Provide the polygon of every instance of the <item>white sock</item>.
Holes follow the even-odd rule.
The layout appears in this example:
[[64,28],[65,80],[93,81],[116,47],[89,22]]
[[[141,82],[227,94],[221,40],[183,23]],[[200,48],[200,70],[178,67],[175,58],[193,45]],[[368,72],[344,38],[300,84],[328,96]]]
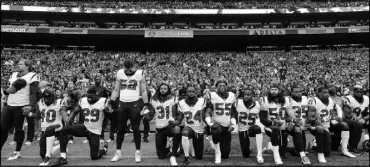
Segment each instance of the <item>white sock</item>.
[[121,150],[116,150],[116,153],[120,153],[121,155]]
[[189,139],[189,153],[193,153],[194,149],[193,144],[193,139]]
[[16,151],[13,153],[17,153],[15,154],[20,155],[20,151]]
[[263,135],[261,134],[256,134],[256,141],[257,151],[257,155],[262,155],[262,149]]
[[347,147],[349,139],[349,131],[342,131],[341,133],[342,145],[342,149],[348,150],[347,149]]
[[214,144],[215,148],[215,154],[222,152],[220,150],[220,143],[216,144]]
[[215,150],[215,146],[212,139],[212,136],[208,136],[209,141],[210,145],[210,147],[214,150]]
[[279,146],[272,146],[272,149],[274,157],[280,157],[279,150]]
[[306,156],[304,152],[303,151],[299,153],[301,158],[305,157]]
[[190,146],[189,142],[189,138],[184,136],[182,136],[182,145],[185,157],[189,157],[189,144]]
[[46,140],[46,155],[44,156],[51,157],[51,151],[53,147],[54,139],[55,141],[55,136],[50,136],[52,137],[47,137]]
[[66,160],[66,153],[60,153],[61,157],[65,158]]

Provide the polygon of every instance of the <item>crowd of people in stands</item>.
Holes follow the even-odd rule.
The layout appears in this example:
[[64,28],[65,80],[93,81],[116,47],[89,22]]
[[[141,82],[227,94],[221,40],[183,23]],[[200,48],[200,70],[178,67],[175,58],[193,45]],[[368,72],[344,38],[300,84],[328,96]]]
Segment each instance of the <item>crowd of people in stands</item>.
[[77,88],[83,92],[92,84],[93,80],[96,76],[101,76],[103,80],[103,85],[110,90],[114,88],[115,72],[122,67],[125,59],[131,59],[137,62],[139,69],[144,69],[146,73],[148,84],[151,89],[155,89],[161,82],[166,82],[170,84],[175,91],[189,83],[196,84],[198,89],[199,95],[201,95],[207,90],[213,89],[213,83],[220,77],[224,77],[229,81],[231,90],[235,91],[244,86],[254,86],[257,95],[266,95],[270,83],[274,81],[280,81],[288,91],[292,84],[299,83],[303,85],[309,94],[316,86],[325,82],[334,83],[341,91],[338,93],[349,93],[350,89],[357,82],[361,82],[368,91],[369,85],[369,63],[368,49],[345,49],[343,50],[309,50],[285,52],[283,51],[256,51],[243,53],[231,52],[208,52],[174,53],[97,52],[65,51],[7,50],[1,52],[1,80],[2,88],[7,88],[7,84],[8,78],[12,72],[12,68],[17,65],[17,60],[24,58],[34,61],[33,66],[36,72],[42,76],[41,80],[46,81],[48,87],[57,90],[64,91],[68,85],[68,81],[76,81]]
[[369,1],[361,0],[335,0],[330,1],[326,0],[226,0],[157,0],[153,1],[149,0],[101,0],[97,1],[93,0],[59,0],[55,1],[51,0],[29,0],[25,1],[3,0],[1,5],[11,5],[34,6],[63,7],[79,7],[102,8],[125,8],[144,9],[142,8],[151,9],[220,9],[260,9],[283,8],[316,8],[339,7],[347,7],[368,6]]

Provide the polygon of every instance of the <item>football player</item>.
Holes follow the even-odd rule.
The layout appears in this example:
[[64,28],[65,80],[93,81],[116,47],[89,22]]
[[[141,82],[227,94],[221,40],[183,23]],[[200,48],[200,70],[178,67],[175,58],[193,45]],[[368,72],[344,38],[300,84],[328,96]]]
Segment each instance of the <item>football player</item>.
[[239,138],[243,156],[246,158],[248,158],[251,152],[250,147],[250,141],[249,137],[256,137],[257,154],[256,158],[258,163],[263,163],[264,161],[262,154],[262,147],[263,137],[261,128],[258,124],[260,123],[259,117],[260,109],[260,105],[258,101],[253,101],[254,93],[253,89],[250,87],[248,87],[243,90],[240,93],[241,96],[244,96],[244,99],[238,99],[231,109],[231,112],[235,114],[235,118],[237,119],[238,123]]
[[[349,114],[349,118],[343,120],[349,125],[351,132],[350,130],[349,147],[349,151],[356,153],[358,153],[357,147],[362,135],[362,131],[364,127],[368,132],[368,126],[366,126],[366,122],[370,121],[369,120],[369,97],[363,94],[363,86],[358,84],[354,86],[354,94],[352,95],[346,96],[344,99],[344,104],[350,106],[352,112]],[[364,140],[369,140],[369,136],[368,133],[364,135]],[[342,111],[346,114],[347,112]]]
[[[55,93],[51,90],[46,89],[43,93],[38,105],[39,111],[38,109],[36,113],[37,117],[41,117],[41,127],[42,131],[40,139],[40,155],[43,161],[39,166],[48,166],[50,162],[54,140],[60,135],[60,131],[63,127],[62,122],[62,118],[65,122],[69,122],[67,113],[66,112],[66,107],[62,105],[62,100],[57,98]],[[26,110],[23,114],[27,115],[29,114]]]
[[205,115],[205,121],[211,128],[212,139],[215,147],[215,163],[221,163],[221,158],[228,159],[231,148],[231,131],[235,128],[236,124],[236,120],[231,110],[232,105],[235,103],[236,97],[234,93],[227,91],[227,87],[228,83],[225,79],[220,79],[215,82],[215,86],[217,87],[217,92],[210,92]]
[[155,141],[158,159],[165,159],[168,154],[170,153],[170,149],[166,148],[167,141],[167,137],[173,137],[172,142],[173,142],[171,155],[170,162],[173,167],[178,165],[176,161],[176,155],[181,138],[180,127],[181,122],[174,122],[177,115],[177,110],[176,97],[172,95],[170,87],[168,84],[162,83],[158,88],[157,92],[151,100],[150,105],[150,112],[145,114],[145,119],[149,121],[155,117],[156,130]]
[[[134,139],[136,148],[135,157],[135,162],[137,163],[141,162],[140,148],[141,146],[141,134],[139,130],[139,126],[141,121],[141,109],[149,106],[148,95],[146,87],[146,78],[143,70],[139,70],[135,69],[133,60],[126,60],[124,63],[124,69],[120,69],[117,73],[115,88],[112,93],[110,104],[114,110],[116,108],[117,128],[118,131],[116,140],[117,142],[116,148],[116,152],[114,156],[111,160],[111,162],[118,162],[121,158],[121,149],[122,145],[125,135],[125,131],[127,124],[129,118],[131,123],[134,135]],[[141,107],[139,101],[140,95],[141,93],[143,101],[145,107]],[[120,103],[116,104],[116,100],[119,96],[119,102]]]
[[[342,110],[329,96],[329,92],[326,86],[321,85],[317,89],[317,96],[309,99],[308,105],[313,106],[316,110],[318,119],[320,119],[320,124],[324,129],[324,137],[323,148],[319,148],[322,151],[318,151],[318,158],[321,163],[326,163],[325,156],[330,156],[333,144],[333,140],[331,136],[330,137],[330,132],[339,133],[339,139],[334,140],[342,140],[342,154],[346,156],[354,158],[355,156],[348,152],[347,146],[349,137],[349,128],[347,123],[341,121],[342,117]],[[317,142],[319,147],[319,140]]]
[[[287,140],[286,129],[287,129],[286,120],[285,120],[287,116],[291,117],[294,121],[295,117],[292,108],[290,98],[283,96],[281,88],[279,83],[273,83],[270,87],[270,91],[266,97],[261,97],[260,100],[261,108],[260,115],[260,119],[261,123],[265,126],[265,132],[270,138],[271,142],[265,147],[269,150],[272,150],[275,162],[275,164],[279,165],[283,164],[281,159],[281,155],[284,158],[287,144]],[[295,135],[301,134],[300,129],[296,127],[292,129]],[[301,150],[297,151],[301,153]],[[301,137],[299,135],[299,140]]]
[[69,118],[70,122],[67,122],[67,126],[71,124],[71,122],[78,113],[83,114],[84,118],[84,124],[76,124],[69,126],[64,127],[60,132],[60,156],[57,161],[53,166],[58,166],[62,165],[67,164],[67,158],[66,151],[68,140],[68,135],[72,135],[78,137],[85,137],[88,139],[90,148],[90,156],[92,160],[97,160],[107,153],[108,149],[107,143],[105,143],[104,148],[99,150],[100,146],[100,137],[102,130],[102,123],[104,119],[106,112],[110,112],[113,111],[108,108],[109,99],[99,97],[96,88],[90,88],[87,92],[87,97],[82,98],[79,103],[77,107],[73,110]]
[[176,120],[181,122],[185,117],[185,126],[182,132],[182,144],[185,156],[184,163],[181,165],[186,166],[190,163],[189,154],[190,145],[189,140],[193,138],[193,143],[195,154],[196,159],[203,159],[204,136],[205,124],[203,119],[204,117],[204,110],[206,106],[206,100],[203,98],[197,98],[196,95],[197,93],[194,86],[190,85],[187,89],[187,98],[179,102],[178,106],[179,114]]

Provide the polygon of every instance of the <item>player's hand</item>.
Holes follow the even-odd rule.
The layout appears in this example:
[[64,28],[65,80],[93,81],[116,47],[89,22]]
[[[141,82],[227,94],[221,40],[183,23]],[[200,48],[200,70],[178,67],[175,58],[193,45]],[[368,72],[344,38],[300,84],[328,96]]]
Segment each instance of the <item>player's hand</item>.
[[108,103],[108,105],[111,107],[109,108],[116,109],[117,108],[117,104],[115,100],[110,99]]
[[273,125],[280,127],[285,123],[281,120],[275,119],[273,121]]
[[235,130],[236,129],[236,125],[234,125],[230,124],[228,130],[231,132]]
[[32,117],[33,113],[31,111],[32,107],[31,106],[27,106],[22,108],[23,112],[23,115],[28,117]]
[[221,126],[219,123],[211,123],[210,127],[213,129],[215,129]]
[[365,124],[367,122],[365,120],[361,118],[361,119],[358,120],[360,124]]
[[309,126],[309,127],[311,130],[315,130],[317,128],[313,126]]
[[175,125],[175,120],[172,118],[170,118],[168,122],[169,124],[169,126],[174,127]]
[[150,111],[148,107],[144,106],[140,114],[143,115],[145,115],[149,113]]
[[15,92],[16,92],[25,87],[26,87],[27,83],[23,78],[21,78],[17,79],[17,80],[13,82],[11,86],[15,88]]

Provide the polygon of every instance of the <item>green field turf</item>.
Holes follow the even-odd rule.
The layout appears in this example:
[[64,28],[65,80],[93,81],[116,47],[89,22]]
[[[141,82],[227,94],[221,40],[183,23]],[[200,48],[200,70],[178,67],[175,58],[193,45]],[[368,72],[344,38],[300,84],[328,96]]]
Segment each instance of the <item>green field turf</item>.
[[[148,166],[165,166],[170,165],[169,160],[170,159],[160,160],[156,157],[156,153],[154,141],[154,136],[153,132],[149,138],[150,143],[142,143],[141,151],[142,157],[142,163],[134,163],[134,156],[135,146],[132,142],[132,134],[126,137],[122,148],[122,154],[124,158],[120,161],[113,163],[109,160],[113,157],[115,150],[115,143],[110,143],[108,153],[101,160],[92,161],[89,156],[89,145],[81,143],[86,138],[75,138],[74,144],[68,145],[69,152],[68,153],[68,164],[65,166],[121,166],[126,165],[133,166],[131,165]],[[14,138],[10,135],[1,153],[1,166],[36,166],[42,161],[39,155],[39,149],[38,142],[34,142],[31,146],[23,146],[21,153],[22,153],[22,158],[14,161],[7,161],[7,159],[13,152],[15,148],[15,145],[11,146],[7,144]],[[369,166],[369,154],[363,152],[356,158],[352,159],[347,157],[341,156],[340,152],[333,152],[331,157],[327,158],[328,164],[321,164],[318,162],[316,153],[311,153],[307,156],[311,159],[312,165],[317,166],[365,166]],[[255,157],[256,151],[254,138],[252,138],[251,144],[251,148],[253,152],[250,158],[243,158],[241,155],[238,134],[233,134],[231,155],[229,159],[222,161],[221,165],[234,166],[244,166],[257,165]],[[191,165],[208,166],[217,166],[214,162],[214,154],[205,153],[203,160],[199,160],[191,159]],[[300,162],[300,157],[294,157],[287,153],[287,158],[283,159],[284,165],[295,166],[303,166]],[[265,163],[262,166],[274,165],[273,157],[269,154],[264,154]],[[307,141],[311,141],[314,137],[307,133]],[[55,161],[59,155],[59,151],[53,156],[52,161]],[[180,165],[183,160],[183,156],[180,156],[177,160]],[[269,141],[268,137],[264,135],[264,145]],[[208,141],[205,139],[205,149],[208,148]],[[290,138],[289,146],[292,146],[292,139]],[[359,145],[361,152],[363,146]],[[106,137],[109,136],[107,132]]]

